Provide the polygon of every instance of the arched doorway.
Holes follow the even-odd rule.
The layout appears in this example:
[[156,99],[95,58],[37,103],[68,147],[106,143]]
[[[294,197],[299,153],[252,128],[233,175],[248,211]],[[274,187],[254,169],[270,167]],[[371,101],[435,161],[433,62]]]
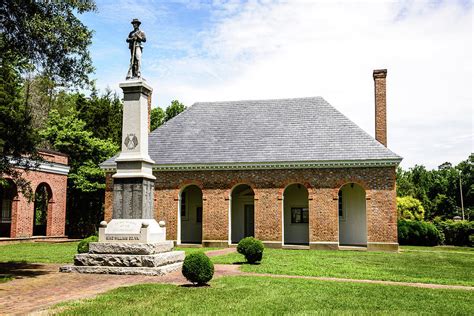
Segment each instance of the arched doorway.
[[180,242],[183,243],[202,244],[202,222],[203,214],[202,191],[197,185],[191,185],[183,189],[180,194],[179,203],[180,229]]
[[283,197],[284,217],[283,221],[284,223],[284,244],[306,245],[309,244],[309,219],[308,196],[308,191],[304,185],[297,183],[288,186],[284,191]]
[[338,205],[339,219],[339,245],[350,245],[367,246],[367,232],[366,209],[366,198],[365,190],[360,185],[353,183],[348,183],[340,188],[339,193]]
[[52,193],[51,189],[49,185],[45,183],[40,183],[35,191],[34,200],[34,205],[33,228],[33,236],[47,236],[47,224],[48,212],[51,212]]
[[15,184],[9,178],[5,186],[0,186],[0,237],[10,237],[11,231],[11,224],[13,204],[15,199],[17,196],[17,189]]
[[255,232],[254,223],[255,223],[254,208],[254,192],[252,188],[245,184],[239,184],[232,190],[230,203],[231,237],[231,243],[236,244],[244,237],[254,236]]

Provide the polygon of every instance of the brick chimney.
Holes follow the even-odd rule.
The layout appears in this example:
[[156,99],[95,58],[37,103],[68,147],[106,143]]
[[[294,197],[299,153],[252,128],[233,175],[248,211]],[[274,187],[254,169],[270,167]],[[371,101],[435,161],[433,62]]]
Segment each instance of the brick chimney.
[[373,71],[375,95],[375,139],[386,147],[387,147],[387,125],[386,90],[386,81],[387,69],[377,69]]

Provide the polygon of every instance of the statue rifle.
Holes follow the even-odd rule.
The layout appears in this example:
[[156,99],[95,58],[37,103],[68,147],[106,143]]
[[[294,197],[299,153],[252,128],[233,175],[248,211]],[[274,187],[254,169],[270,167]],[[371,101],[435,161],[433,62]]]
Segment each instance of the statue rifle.
[[135,57],[136,43],[136,39],[133,39],[133,47],[131,63],[132,76],[133,78],[133,69],[135,62]]

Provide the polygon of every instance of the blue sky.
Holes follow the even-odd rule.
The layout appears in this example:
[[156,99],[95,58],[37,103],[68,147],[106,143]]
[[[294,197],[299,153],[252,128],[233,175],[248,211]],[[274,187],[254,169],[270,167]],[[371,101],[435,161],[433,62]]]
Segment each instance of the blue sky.
[[189,106],[198,101],[233,100],[321,96],[369,133],[374,135],[374,110],[372,69],[387,68],[388,128],[389,149],[404,157],[403,168],[422,163],[433,169],[445,161],[456,163],[465,159],[473,150],[472,1],[328,1],[224,1],[165,1],[119,0],[114,1],[97,1],[98,12],[81,15],[82,22],[95,31],[91,52],[96,71],[94,77],[100,90],[108,87],[119,92],[118,83],[124,79],[128,66],[129,53],[125,39],[132,28],[130,22],[134,17],[140,19],[147,38],[143,56],[143,75],[154,89],[153,105],[165,107],[175,98]]

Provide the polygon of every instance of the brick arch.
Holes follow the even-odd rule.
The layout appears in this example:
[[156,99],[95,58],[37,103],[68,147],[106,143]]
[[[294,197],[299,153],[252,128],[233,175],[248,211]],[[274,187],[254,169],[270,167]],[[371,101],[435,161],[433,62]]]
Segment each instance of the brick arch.
[[358,185],[362,187],[364,190],[366,194],[366,198],[370,189],[368,184],[364,181],[359,179],[351,178],[347,178],[349,179],[342,179],[337,181],[334,189],[335,195],[336,197],[338,194],[338,193],[340,190],[344,185],[353,183]]
[[35,199],[33,205],[33,236],[34,234],[36,211],[36,195],[38,190],[43,186],[46,190],[47,197],[46,216],[46,222],[45,235],[47,236],[51,236],[52,234],[52,230],[51,230],[53,218],[54,210],[54,196],[55,196],[53,192],[52,187],[48,182],[44,181],[43,181],[38,184],[37,185],[35,191]]
[[313,186],[307,181],[300,181],[296,179],[292,179],[290,180],[286,180],[280,188],[279,187],[278,193],[278,197],[279,199],[283,199],[283,196],[286,189],[290,186],[294,184],[299,184],[304,186],[307,190],[308,194],[308,198],[310,198],[313,194]]
[[241,185],[245,185],[249,186],[252,190],[254,194],[254,199],[258,199],[258,190],[255,185],[252,181],[239,179],[238,180],[234,180],[228,183],[230,188],[226,190],[225,197],[226,195],[226,199],[230,199],[234,189],[238,186]]
[[17,185],[10,178],[5,178],[9,185],[10,186],[2,188],[3,194],[0,199],[0,203],[3,203],[3,198],[6,198],[11,201],[10,210],[10,222],[0,222],[2,233],[1,237],[11,237],[14,233],[14,229],[15,225],[14,224],[16,219],[19,199]]
[[175,199],[179,199],[182,192],[188,187],[194,185],[198,187],[201,191],[203,195],[203,200],[204,198],[204,186],[202,182],[198,180],[185,180],[181,182],[180,182],[176,188]]
[[[183,224],[181,217],[181,205],[182,193],[188,188],[193,186],[197,187],[200,191],[201,195],[201,207],[202,215],[199,231],[200,229],[200,237],[201,243],[203,238],[203,228],[205,223],[204,216],[204,209],[208,206],[205,206],[206,197],[202,182],[193,180],[186,180],[181,183],[175,191],[177,191],[177,198],[174,199],[177,204],[176,221],[176,240],[179,245],[182,241],[182,236],[183,232],[182,228]],[[196,240],[192,240],[193,244]],[[189,242],[191,241],[187,240]]]

